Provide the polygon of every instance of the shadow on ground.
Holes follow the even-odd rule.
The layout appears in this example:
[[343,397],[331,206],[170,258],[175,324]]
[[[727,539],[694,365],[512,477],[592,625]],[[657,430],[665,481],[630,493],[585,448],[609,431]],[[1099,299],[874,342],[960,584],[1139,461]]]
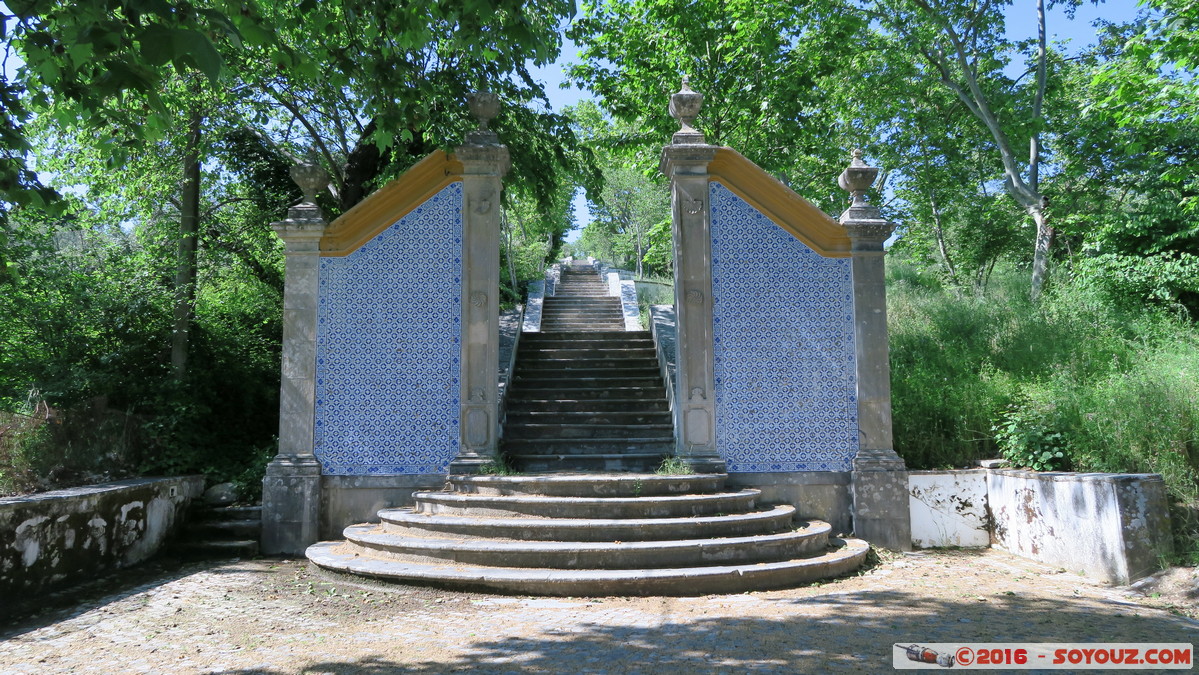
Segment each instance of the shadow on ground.
[[[581,624],[561,632],[460,644],[460,655],[448,660],[398,663],[378,654],[352,662],[314,662],[297,672],[344,675],[356,674],[470,672],[674,673],[741,672],[763,673],[890,672],[893,643],[980,642],[1193,642],[1199,628],[1195,622],[1138,607],[1085,599],[1024,598],[1013,596],[986,600],[936,601],[911,592],[867,591],[794,598],[754,598],[788,615],[784,618],[675,618],[683,601],[661,598],[661,626],[646,627]],[[247,669],[222,671],[226,675],[282,675],[285,671]],[[742,596],[728,596],[728,603],[736,604]]]

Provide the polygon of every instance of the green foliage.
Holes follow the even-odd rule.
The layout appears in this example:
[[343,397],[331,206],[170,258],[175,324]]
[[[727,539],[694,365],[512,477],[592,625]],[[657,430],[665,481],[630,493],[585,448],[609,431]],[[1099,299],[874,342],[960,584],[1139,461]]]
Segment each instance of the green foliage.
[[688,475],[693,473],[692,469],[686,461],[676,456],[670,456],[664,458],[655,472],[658,475]]
[[1066,438],[1058,428],[1054,407],[1041,408],[1023,403],[1014,405],[1000,415],[999,421],[992,429],[1001,455],[1015,466],[1040,471],[1053,471],[1068,470],[1070,461],[1066,454]]
[[999,453],[1018,466],[1041,470],[1162,473],[1174,506],[1179,551],[1192,551],[1197,527],[1191,514],[1199,499],[1199,329],[1187,318],[1135,302],[1114,302],[1105,286],[1076,271],[1075,279],[1062,279],[1037,305],[1028,300],[1019,272],[1001,267],[986,290],[975,296],[943,284],[936,274],[893,263],[888,286],[890,318],[895,446],[911,468],[956,467]]

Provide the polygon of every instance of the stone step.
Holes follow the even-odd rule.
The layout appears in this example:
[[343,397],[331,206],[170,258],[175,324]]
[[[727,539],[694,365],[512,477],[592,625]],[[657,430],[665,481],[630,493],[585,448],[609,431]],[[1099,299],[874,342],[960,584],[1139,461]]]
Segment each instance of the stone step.
[[674,449],[674,440],[666,435],[657,437],[601,437],[570,439],[544,438],[504,438],[503,445],[505,451],[513,454],[526,455],[568,455],[632,453],[639,454],[656,453],[660,455],[671,454]]
[[597,331],[609,331],[624,324],[614,321],[592,322],[560,322],[550,321],[541,323],[540,329],[542,333],[563,332],[576,332],[592,330]]
[[734,593],[790,587],[851,573],[863,563],[870,547],[860,540],[830,539],[830,546],[822,555],[779,562],[694,567],[605,570],[562,570],[462,565],[410,563],[358,555],[342,542],[323,542],[308,548],[308,558],[323,570],[400,583],[411,583],[490,591],[548,596],[577,596],[645,595],[690,596],[721,593]]
[[378,512],[383,531],[396,535],[423,537],[433,536],[523,540],[600,542],[653,541],[742,536],[779,533],[790,530],[795,508],[788,505],[780,505],[746,513],[667,518],[562,518],[512,517],[467,517],[416,513],[411,508],[385,509]]
[[513,387],[507,395],[509,400],[555,400],[578,401],[601,399],[660,399],[665,400],[666,393],[664,386],[650,387],[577,387],[559,382],[557,388]]
[[231,540],[244,539],[257,539],[261,536],[262,524],[261,518],[255,519],[231,520],[219,520],[213,519],[201,520],[188,525],[186,534],[187,538],[206,539],[227,539]]
[[[609,340],[623,342],[635,340],[644,340],[652,344],[652,334],[648,331],[641,330],[633,331],[611,331],[606,334],[587,333],[578,337],[586,341]],[[522,336],[522,342],[527,339],[534,343],[547,340],[552,341],[571,340],[572,335],[547,337],[535,332]]]
[[669,411],[669,403],[664,399],[619,399],[621,398],[559,400],[531,397],[510,397],[506,402],[508,414],[519,413],[542,413],[546,414],[567,413],[587,414],[632,413],[660,411]]
[[199,560],[241,558],[251,558],[259,556],[259,539],[249,539],[227,540],[226,539],[178,541],[170,545],[169,550],[173,555],[190,560]]
[[623,306],[619,297],[603,295],[572,295],[558,296],[546,304],[543,304],[543,308],[588,310],[597,309],[610,309],[619,308]]
[[508,410],[506,423],[517,427],[532,424],[585,425],[673,425],[672,417],[669,411],[665,410],[650,412],[640,409],[620,411],[594,411],[590,410],[570,411],[557,410],[553,411],[541,410],[529,405],[530,410]]
[[620,452],[618,453],[568,454],[549,455],[545,454],[530,455],[512,454],[507,455],[514,468],[522,472],[531,474],[566,473],[617,473],[638,474],[654,472],[670,453],[666,452],[640,453]]
[[537,367],[541,364],[534,363],[523,364],[517,368],[514,376],[537,378],[556,377],[563,381],[569,381],[580,378],[611,377],[617,377],[641,380],[657,378],[656,383],[661,385],[660,372],[656,367],[637,367],[633,368],[605,367],[592,368],[578,367]]
[[544,357],[532,351],[527,354],[528,358],[516,366],[518,370],[536,371],[541,370],[567,371],[601,369],[627,370],[642,369],[656,371],[660,370],[657,358],[650,356],[629,357],[621,358],[591,358],[587,357],[571,358],[560,358]]
[[261,520],[261,505],[216,507],[207,505],[189,510],[189,518],[194,521],[205,520],[250,520],[254,519]]
[[[623,326],[623,312],[584,312],[563,311],[559,312],[543,312],[541,324],[543,327],[548,323],[597,325],[618,322]],[[624,328],[606,328],[605,331],[621,330]]]
[[397,537],[376,525],[356,525],[345,529],[344,534],[347,541],[362,548],[365,555],[419,563],[447,562],[503,567],[567,569],[616,569],[671,568],[778,561],[818,555],[827,548],[831,527],[824,522],[802,523],[801,528],[788,532],[740,537],[640,542],[568,542],[440,538]]
[[531,345],[520,345],[520,350],[517,355],[517,365],[527,360],[539,361],[543,358],[561,361],[572,361],[578,358],[656,358],[652,348],[603,348],[603,346],[578,346],[578,348],[556,348],[556,346],[547,346],[547,348],[534,349]]
[[529,375],[525,374],[516,374],[513,379],[513,386],[528,389],[542,389],[553,388],[557,389],[578,388],[606,388],[612,386],[635,387],[662,387],[662,380],[655,372],[655,376],[628,378],[617,376],[554,376],[546,374]]
[[663,475],[654,474],[566,474],[541,476],[451,475],[447,481],[454,492],[468,494],[564,496],[622,497],[654,496],[678,494],[710,494],[722,490],[727,476],[722,474]]
[[545,422],[526,422],[518,419],[510,420],[505,432],[505,440],[530,439],[574,440],[579,439],[590,440],[599,438],[630,437],[670,440],[674,438],[674,428],[672,423],[646,424],[585,424],[570,422],[549,423]]
[[419,514],[467,517],[509,517],[528,516],[558,519],[614,518],[625,519],[674,518],[723,514],[746,513],[753,509],[760,492],[751,488],[741,491],[710,494],[627,497],[599,497],[520,495],[484,495],[449,492],[414,492],[412,497],[415,502],[413,512]]

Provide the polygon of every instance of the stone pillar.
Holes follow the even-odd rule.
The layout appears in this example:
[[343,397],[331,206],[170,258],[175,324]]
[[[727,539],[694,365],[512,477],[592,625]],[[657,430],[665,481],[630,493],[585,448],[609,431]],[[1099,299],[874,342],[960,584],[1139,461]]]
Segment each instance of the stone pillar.
[[263,482],[262,529],[261,549],[264,554],[302,555],[306,547],[318,540],[321,469],[314,452],[316,341],[319,273],[319,243],[327,224],[315,200],[315,193],[329,183],[327,173],[314,165],[300,165],[292,168],[292,177],[304,191],[304,200],[289,209],[287,219],[271,225],[285,244],[285,278],[280,406],[279,448],[277,456],[268,464]]
[[714,159],[717,147],[706,144],[703,134],[691,126],[702,104],[702,95],[692,91],[685,77],[681,91],[671,96],[670,114],[681,122],[681,130],[673,135],[672,143],[662,150],[660,169],[671,181],[675,277],[675,306],[677,314],[677,352],[674,412],[676,455],[699,473],[723,473],[727,467],[717,451],[715,422],[713,310],[712,304],[710,217],[708,164]]
[[908,475],[905,464],[893,449],[888,334],[886,308],[884,242],[892,233],[894,225],[883,218],[878,208],[868,203],[865,193],[877,176],[878,169],[863,164],[860,150],[854,150],[852,164],[839,177],[840,186],[852,194],[852,204],[839,218],[851,240],[857,382],[857,404],[859,435],[859,448],[853,463],[852,490],[855,534],[875,545],[895,550],[911,550],[911,528],[909,510]]
[[488,93],[477,93],[470,97],[471,112],[479,120],[480,129],[467,134],[466,142],[456,150],[456,158],[463,164],[463,191],[462,224],[459,425],[460,434],[459,455],[450,463],[450,473],[473,473],[483,465],[496,459],[498,452],[498,327],[500,218],[502,179],[510,167],[509,151],[488,128],[488,123],[499,111],[499,96]]

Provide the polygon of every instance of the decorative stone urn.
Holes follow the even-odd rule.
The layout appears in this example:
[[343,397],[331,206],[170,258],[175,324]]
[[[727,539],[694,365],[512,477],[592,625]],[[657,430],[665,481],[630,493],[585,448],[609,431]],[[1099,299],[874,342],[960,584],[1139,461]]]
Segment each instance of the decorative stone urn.
[[489,122],[499,114],[501,107],[500,97],[496,93],[486,92],[474,92],[468,95],[468,104],[471,115],[479,122],[479,131],[489,131]]
[[290,175],[293,180],[302,190],[304,196],[301,204],[315,204],[316,193],[326,187],[329,182],[329,174],[317,164],[307,162],[291,166]]

